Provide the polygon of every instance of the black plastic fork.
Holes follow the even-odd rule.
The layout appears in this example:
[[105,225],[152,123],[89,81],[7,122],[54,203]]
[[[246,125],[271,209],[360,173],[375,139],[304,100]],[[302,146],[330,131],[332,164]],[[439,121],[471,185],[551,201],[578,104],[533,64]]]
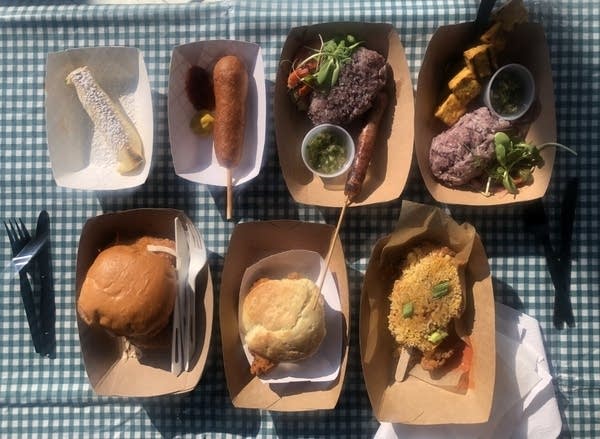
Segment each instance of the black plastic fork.
[[[42,353],[42,340],[38,317],[36,313],[36,308],[34,303],[33,290],[25,269],[19,271],[20,285],[20,291],[31,335],[36,353]],[[20,218],[18,223],[16,220],[10,219],[8,224],[4,221],[4,225],[8,235],[11,247],[13,257],[17,255],[31,239],[31,235]]]

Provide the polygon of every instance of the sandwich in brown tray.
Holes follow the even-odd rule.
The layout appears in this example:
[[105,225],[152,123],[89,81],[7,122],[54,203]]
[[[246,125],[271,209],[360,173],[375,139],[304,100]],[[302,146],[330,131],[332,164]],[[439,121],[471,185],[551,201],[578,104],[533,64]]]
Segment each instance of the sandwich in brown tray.
[[407,255],[402,265],[400,277],[395,281],[390,297],[390,312],[388,318],[389,329],[398,344],[404,347],[416,350],[421,353],[421,367],[426,370],[433,370],[442,366],[458,352],[463,343],[454,331],[454,319],[460,317],[464,307],[463,292],[459,271],[453,257],[454,253],[446,247],[436,246],[430,243],[424,243],[413,248]]
[[173,240],[147,237],[143,237],[130,244],[116,244],[100,252],[87,272],[77,304],[77,311],[84,322],[91,326],[99,326],[118,336],[124,336],[134,345],[140,348],[164,348],[170,346],[171,336],[171,321],[176,293],[175,246]]
[[316,353],[326,335],[324,303],[323,298],[318,288],[311,280],[293,274],[283,279],[272,279],[262,278],[255,282],[243,301],[241,326],[244,338],[248,348],[255,358],[251,366],[251,373],[255,375],[265,374],[280,362],[296,362],[307,358]]

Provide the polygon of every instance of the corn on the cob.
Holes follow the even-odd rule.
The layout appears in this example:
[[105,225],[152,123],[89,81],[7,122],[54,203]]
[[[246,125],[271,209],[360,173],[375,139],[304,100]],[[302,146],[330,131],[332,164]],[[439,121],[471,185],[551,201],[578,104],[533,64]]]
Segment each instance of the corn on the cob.
[[144,162],[142,142],[138,132],[125,112],[108,95],[96,82],[87,66],[83,66],[72,71],[66,78],[66,83],[74,86],[80,101],[95,126],[115,152],[117,160],[117,171],[122,174],[133,171]]

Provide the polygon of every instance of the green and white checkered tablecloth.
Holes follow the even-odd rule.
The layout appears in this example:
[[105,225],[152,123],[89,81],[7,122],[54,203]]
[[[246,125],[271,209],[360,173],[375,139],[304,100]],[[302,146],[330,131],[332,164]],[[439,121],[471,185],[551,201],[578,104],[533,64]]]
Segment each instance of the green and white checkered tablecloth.
[[[74,308],[76,248],[85,219],[100,213],[138,207],[170,207],[184,210],[204,234],[210,254],[210,265],[218,295],[223,260],[234,224],[222,220],[223,193],[176,177],[169,150],[167,119],[167,88],[171,48],[179,43],[220,38],[252,41],[262,45],[268,87],[268,124],[266,158],[261,174],[237,194],[236,210],[241,220],[296,219],[334,224],[339,210],[299,205],[292,200],[283,181],[276,152],[272,111],[273,86],[280,49],[291,26],[342,20],[392,23],[400,33],[415,83],[428,40],[438,26],[475,19],[477,0],[389,0],[328,2],[311,0],[298,2],[209,1],[175,5],[81,5],[76,2],[0,2],[0,60],[0,219],[19,217],[32,229],[38,212],[47,208],[51,218],[56,301],[57,357],[51,361],[34,353],[15,277],[4,271],[0,288],[0,437],[174,437],[198,435],[204,437],[372,437],[377,428],[362,378],[358,345],[358,310],[361,282],[373,243],[394,227],[401,201],[350,210],[341,231],[348,267],[351,296],[351,342],[348,372],[336,410],[301,413],[282,413],[234,409],[227,394],[217,319],[215,323],[209,359],[202,380],[192,394],[141,400],[97,397],[88,384],[81,357]],[[585,438],[600,437],[600,299],[598,242],[600,153],[600,6],[596,0],[526,0],[531,20],[543,24],[548,38],[554,78],[559,141],[579,151],[577,159],[559,153],[545,201],[551,212],[552,240],[559,240],[557,211],[567,176],[580,176],[580,191],[573,243],[572,295],[577,327],[559,331],[552,326],[553,288],[541,249],[522,228],[520,207],[484,208],[450,207],[456,220],[472,222],[481,234],[491,263],[496,299],[523,310],[541,322],[563,420],[563,435]],[[97,192],[63,189],[53,181],[46,141],[44,113],[44,82],[46,53],[69,48],[123,44],[142,50],[151,83],[154,112],[154,165],[147,183],[137,190],[121,192]],[[432,204],[416,166],[413,166],[403,198]],[[0,258],[3,268],[11,255],[6,237]]]

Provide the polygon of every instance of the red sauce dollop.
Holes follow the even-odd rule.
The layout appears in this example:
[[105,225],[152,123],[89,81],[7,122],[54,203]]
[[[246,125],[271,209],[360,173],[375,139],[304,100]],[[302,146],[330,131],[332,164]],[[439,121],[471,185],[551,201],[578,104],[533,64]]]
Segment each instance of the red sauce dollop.
[[459,370],[463,371],[464,373],[458,387],[462,390],[473,389],[474,385],[473,381],[469,379],[470,375],[470,371],[472,366],[473,356],[473,350],[469,340],[469,344],[465,343],[462,352],[460,365],[458,366]]
[[192,66],[189,70],[187,75],[185,88],[188,98],[196,110],[214,110],[215,104],[213,85],[211,74],[204,69],[198,66]]
[[473,356],[473,350],[471,346],[467,344],[465,344],[465,345],[462,352],[462,357],[460,366],[458,367],[465,372],[470,372]]

